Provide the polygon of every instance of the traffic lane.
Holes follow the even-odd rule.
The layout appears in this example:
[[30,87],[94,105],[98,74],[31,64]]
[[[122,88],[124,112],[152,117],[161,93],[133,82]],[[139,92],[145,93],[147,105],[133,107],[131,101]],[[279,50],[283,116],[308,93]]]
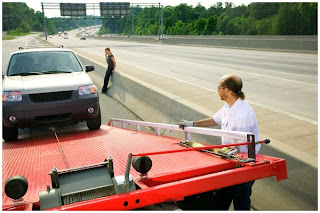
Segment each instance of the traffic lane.
[[[241,78],[244,82],[244,86],[243,90],[246,96],[246,99],[252,104],[258,106],[293,117],[310,123],[317,124],[318,106],[318,98],[317,85],[311,84],[305,84],[299,83],[292,81],[270,81],[266,78],[259,76],[253,77],[245,76]],[[246,92],[247,91],[257,91],[255,92]]]
[[[139,53],[150,55],[156,55],[160,57],[165,56],[168,58],[173,59],[184,60],[192,62],[198,62],[212,64],[217,64],[249,68],[253,68],[261,70],[273,71],[278,73],[295,74],[300,74],[313,76],[317,76],[317,54],[310,54],[287,52],[260,51],[252,50],[228,49],[208,47],[196,47],[178,46],[174,48],[169,48],[173,45],[159,45],[159,48],[156,48],[152,45],[145,44],[140,46],[127,45],[123,46],[130,52],[132,48],[139,56]],[[123,45],[114,46],[121,49]]]
[[[318,67],[317,54],[285,52],[261,51],[251,50],[231,49],[199,47],[164,45],[146,44],[130,42],[109,41],[106,37],[106,44],[110,43],[114,52],[121,52],[117,56],[120,60],[123,58],[131,62],[136,63],[137,59],[152,55],[160,58],[164,57],[168,59],[178,60],[183,60],[187,62],[192,62],[202,64],[212,64],[237,67],[237,68],[254,69],[249,72],[257,72],[261,69],[263,72],[270,71],[280,74],[290,74],[282,77],[286,77],[293,78],[289,75],[298,76],[297,80],[303,81],[299,75],[313,76],[316,81]],[[65,44],[71,47],[83,48],[86,47],[101,47],[101,40],[95,40],[90,37],[88,37],[89,42],[85,42],[80,44],[79,46],[78,37],[70,36],[70,40]],[[136,56],[142,56],[140,57],[132,57],[132,53]],[[122,53],[120,50],[124,51],[127,55]],[[142,64],[140,60],[138,64]]]
[[[208,65],[200,65],[192,66],[198,68],[193,70],[190,62],[185,62],[185,63],[171,59],[164,59],[163,63],[167,67],[161,69],[170,69],[170,77],[187,82],[195,86],[210,90],[216,91],[216,87],[222,75],[233,73],[241,76],[244,82],[244,86],[243,90],[251,103],[273,110],[287,112],[314,120],[317,114],[317,84],[305,83],[301,81],[290,80],[283,78],[259,74],[253,74],[228,68],[216,67],[211,66],[211,69],[216,71],[210,73],[206,72]],[[166,72],[159,71],[159,57],[151,56],[148,57],[148,63],[142,69],[146,71],[156,73],[156,74],[166,76]],[[100,57],[100,55],[94,47],[90,54],[96,57]],[[185,70],[189,70],[187,75]]]
[[[307,83],[317,84],[317,54],[289,53],[279,52],[248,50],[213,48],[209,48],[201,47],[201,51],[196,47],[179,46],[174,48],[172,45],[159,45],[135,43],[121,42],[112,41],[111,44],[113,52],[117,57],[118,61],[122,61],[134,66],[138,66],[142,68],[151,64],[153,65],[145,68],[147,70],[154,70],[154,72],[166,74],[166,76],[174,74],[178,68],[176,65],[174,69],[165,69],[157,70],[158,66],[154,66],[154,63],[158,64],[175,65],[175,61],[180,61],[184,63],[189,63],[189,67],[196,67],[200,65],[207,65],[207,67],[202,67],[200,71],[210,73],[203,73],[210,76],[214,69],[225,69],[241,71],[245,74],[249,73],[258,75],[267,76]],[[66,45],[82,49],[90,48],[91,49],[101,48],[101,40],[92,40],[79,44],[78,40],[74,43],[72,39]],[[145,64],[145,58],[152,59],[152,63]],[[190,69],[183,69],[187,75]],[[109,43],[106,38],[106,45]],[[173,63],[167,63],[171,61]]]
[[19,49],[19,47],[24,47],[30,45],[41,45],[41,43],[36,39],[37,34],[30,34],[32,35],[22,36],[17,36],[15,39],[11,40],[3,40],[2,43],[2,70],[5,71],[12,52],[20,50]]
[[[191,72],[193,68],[199,70],[196,75],[191,76],[196,79],[200,78],[212,81],[212,76],[216,70],[227,70],[228,72],[239,71],[243,75],[252,74],[262,76],[273,77],[276,79],[284,79],[317,85],[317,55],[311,54],[290,53],[290,57],[285,53],[260,51],[250,51],[248,55],[246,50],[234,50],[236,57],[230,57],[230,53],[225,53],[225,51],[217,48],[203,48],[200,55],[197,53],[191,54],[192,48],[180,46],[172,50],[164,50],[173,46],[171,45],[158,45],[156,49],[154,45],[146,44],[122,42],[122,44],[112,41],[112,50],[119,62],[126,63],[150,71],[178,79],[186,77]],[[102,57],[104,47],[101,47],[101,40],[82,41],[80,44],[78,38],[75,39],[70,36],[70,40],[64,43],[67,46],[84,50],[96,55],[98,57]],[[211,55],[218,51],[220,56]],[[244,59],[241,55],[247,55]],[[230,60],[225,62],[221,59]],[[203,50],[211,51],[205,53]],[[149,63],[145,63],[147,58]],[[242,65],[245,61],[246,66]],[[184,63],[188,66],[183,67]],[[180,63],[178,67],[176,62]],[[108,45],[107,39],[105,44]],[[175,75],[179,72],[179,76]],[[179,50],[184,48],[186,50]]]
[[[144,58],[144,56],[153,55],[159,57],[159,58],[164,57],[175,60],[183,60],[187,62],[191,62],[203,64],[211,64],[229,66],[248,69],[256,69],[253,73],[259,70],[268,71],[272,71],[281,74],[286,74],[304,75],[317,76],[317,54],[285,52],[262,51],[250,50],[228,49],[208,47],[197,47],[183,46],[163,45],[145,44],[137,43],[121,42],[111,41],[110,46],[112,45],[114,52],[121,50],[123,50],[132,56],[132,52],[137,56],[142,56],[139,58]],[[133,57],[125,57],[126,60],[130,60]],[[106,39],[106,44],[108,44],[108,40]]]
[[[109,46],[116,58],[117,62],[131,65],[143,70],[187,82],[194,86],[200,87],[209,90],[216,90],[216,86],[223,75],[231,73],[239,75],[244,80],[244,87],[243,89],[251,103],[270,109],[279,110],[311,119],[317,118],[317,73],[317,54],[288,53],[250,50],[240,50],[216,48],[210,48],[183,46],[159,45],[110,41],[103,40],[105,46]],[[101,40],[88,39],[79,45],[79,38],[75,38],[70,35],[70,40],[64,44],[87,52],[96,58],[104,59],[103,50],[106,47],[101,47]],[[233,65],[234,61],[240,61],[248,65]],[[218,54],[220,58],[214,56]],[[225,57],[225,61],[220,60]],[[291,64],[295,66],[288,66]]]
[[[113,41],[113,51],[115,55],[118,51],[122,54],[117,54],[118,60],[124,61],[133,65],[141,67],[145,66],[145,59],[149,57],[154,57],[151,59],[155,59],[154,63],[161,64],[170,62],[177,61],[189,64],[190,67],[195,67],[199,65],[207,65],[201,69],[209,74],[215,71],[213,68],[225,68],[247,72],[247,73],[258,74],[269,76],[271,71],[275,77],[276,76],[281,78],[305,82],[309,82],[304,79],[305,75],[309,80],[312,79],[312,83],[317,83],[317,54],[286,53],[272,52],[249,50],[238,50],[230,49],[227,51],[215,48],[192,47],[165,45],[145,45],[138,47],[126,46],[124,49],[120,44],[117,48]],[[165,69],[161,69],[162,73],[171,74]],[[184,69],[184,73],[188,74],[188,70]],[[136,57],[133,57],[133,52]]]

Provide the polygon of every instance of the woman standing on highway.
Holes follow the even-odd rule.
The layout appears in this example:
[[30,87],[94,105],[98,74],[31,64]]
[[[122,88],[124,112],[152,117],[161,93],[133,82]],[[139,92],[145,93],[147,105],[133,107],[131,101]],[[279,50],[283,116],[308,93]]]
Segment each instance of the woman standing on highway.
[[105,48],[105,53],[106,61],[108,65],[108,67],[106,71],[106,74],[104,80],[104,84],[102,89],[102,93],[106,93],[107,92],[107,88],[109,80],[110,77],[115,70],[116,66],[116,62],[114,57],[110,49],[111,48]]

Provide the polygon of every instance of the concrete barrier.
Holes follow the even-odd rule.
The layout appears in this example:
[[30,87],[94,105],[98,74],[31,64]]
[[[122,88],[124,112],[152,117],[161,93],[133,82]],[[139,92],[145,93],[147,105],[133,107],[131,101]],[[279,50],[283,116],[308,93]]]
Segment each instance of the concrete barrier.
[[116,35],[112,35],[109,37],[99,37],[95,36],[94,39],[112,40],[116,40],[134,42],[153,43],[173,45],[211,46],[216,47],[250,49],[268,50],[279,51],[304,52],[310,52],[314,53],[318,51],[318,39],[317,35],[304,36],[286,35],[282,36],[276,35],[278,36],[242,35],[217,35],[187,36],[171,35],[160,41],[158,36],[135,36],[129,37]]
[[[307,156],[303,156],[296,150],[281,145],[277,140],[271,138],[271,144],[263,146],[263,153],[268,155],[286,159],[288,174],[288,179],[277,183],[274,177],[267,178],[256,181],[253,188],[252,201],[252,208],[259,210],[318,210],[318,172],[317,165],[308,161]],[[143,120],[147,121],[176,124],[181,118],[188,119],[196,118],[200,119],[212,116],[212,112],[172,94],[132,76],[126,74],[121,72],[115,72],[112,76],[112,85],[107,93],[117,100]],[[219,144],[221,140],[194,135],[192,140],[210,144]],[[105,71],[105,66],[82,57],[80,58],[84,64],[93,64],[98,71]],[[100,76],[96,76],[93,71],[90,75],[95,83],[101,87],[103,80]],[[182,135],[170,133],[165,131],[161,133],[170,136],[182,138]],[[265,136],[260,135],[262,140]],[[118,65],[120,71],[121,66]]]

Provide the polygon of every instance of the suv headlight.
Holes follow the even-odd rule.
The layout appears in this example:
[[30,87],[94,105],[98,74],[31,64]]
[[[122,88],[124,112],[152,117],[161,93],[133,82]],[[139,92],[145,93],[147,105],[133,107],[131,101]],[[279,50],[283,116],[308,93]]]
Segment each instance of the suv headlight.
[[79,94],[80,96],[89,94],[93,94],[97,92],[97,90],[96,86],[92,85],[88,86],[81,86],[78,88]]
[[18,102],[22,100],[22,93],[19,91],[15,91],[13,92],[3,92],[2,95],[2,101],[5,102]]

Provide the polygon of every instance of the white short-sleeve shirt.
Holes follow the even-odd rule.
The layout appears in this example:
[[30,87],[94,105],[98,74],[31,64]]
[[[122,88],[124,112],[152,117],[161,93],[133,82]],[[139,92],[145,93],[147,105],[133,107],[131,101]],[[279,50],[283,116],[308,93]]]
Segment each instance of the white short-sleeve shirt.
[[[224,130],[235,131],[252,132],[255,137],[255,141],[259,141],[259,134],[256,116],[254,111],[248,103],[240,98],[230,107],[227,103],[213,116],[214,121],[219,125],[221,125],[221,129]],[[230,144],[235,143],[233,139],[222,137],[222,144]],[[239,152],[248,152],[247,146],[238,146],[237,148]],[[256,154],[260,150],[261,144],[257,144],[255,148]]]

